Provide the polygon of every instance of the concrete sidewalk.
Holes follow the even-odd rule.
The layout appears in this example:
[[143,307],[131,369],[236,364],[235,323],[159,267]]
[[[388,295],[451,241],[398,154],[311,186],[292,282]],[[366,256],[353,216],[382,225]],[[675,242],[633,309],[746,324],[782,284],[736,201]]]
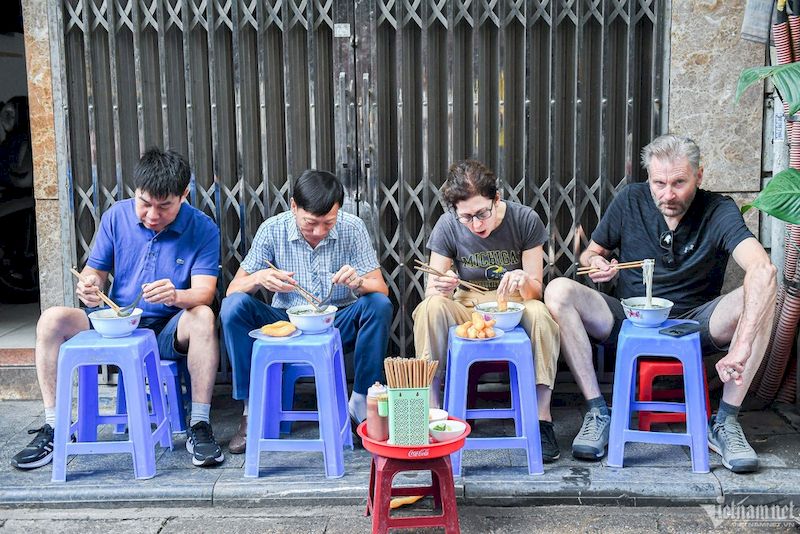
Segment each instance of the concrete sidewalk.
[[[51,484],[51,466],[25,472],[10,467],[10,459],[31,440],[26,430],[39,427],[43,421],[42,403],[35,401],[0,401],[0,507],[59,506],[64,507],[171,506],[324,505],[357,505],[365,503],[369,472],[369,453],[360,448],[345,451],[346,475],[339,479],[325,479],[321,453],[262,453],[260,478],[243,478],[244,455],[229,455],[226,445],[238,425],[240,405],[230,399],[229,390],[219,387],[212,409],[212,422],[218,441],[225,446],[226,460],[221,466],[206,469],[194,467],[185,448],[185,435],[174,434],[174,451],[157,449],[157,475],[152,480],[134,480],[130,455],[101,455],[72,457],[68,463],[66,484]],[[545,465],[545,475],[528,476],[524,450],[465,451],[463,476],[456,481],[456,493],[463,504],[513,506],[548,504],[611,504],[641,506],[714,504],[718,503],[777,504],[800,503],[800,415],[794,405],[742,413],[741,420],[747,436],[760,457],[762,467],[758,473],[738,476],[723,468],[717,455],[711,452],[711,473],[692,474],[687,448],[634,443],[627,446],[624,469],[609,468],[604,461],[592,463],[572,459],[570,445],[582,422],[582,410],[557,396],[554,414],[557,436],[562,453],[560,461]],[[476,436],[513,431],[510,422],[479,421],[472,434]],[[313,437],[318,433],[315,424],[296,424],[295,434]],[[111,411],[114,388],[101,387],[103,409]],[[402,477],[409,484],[417,485],[430,475],[413,473]],[[125,439],[112,433],[111,427],[101,427],[101,439]],[[305,390],[302,397],[312,402],[312,384],[300,384]],[[680,431],[679,426],[657,428]]]

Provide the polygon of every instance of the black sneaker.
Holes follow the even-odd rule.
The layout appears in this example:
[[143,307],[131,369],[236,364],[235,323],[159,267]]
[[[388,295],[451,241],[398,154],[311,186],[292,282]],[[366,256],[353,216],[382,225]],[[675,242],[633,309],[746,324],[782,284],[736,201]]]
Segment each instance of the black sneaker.
[[27,434],[36,434],[36,436],[26,447],[12,458],[11,465],[18,469],[34,469],[46,465],[52,461],[54,444],[53,445],[54,433],[54,429],[48,424],[37,429],[29,430]]
[[219,464],[224,461],[224,455],[221,448],[214,439],[213,432],[210,424],[204,421],[200,421],[189,429],[186,444],[186,448],[192,455],[192,461],[195,466],[209,466]]
[[554,432],[554,427],[552,422],[539,420],[541,444],[543,462],[548,463],[556,461],[560,458],[560,452]]

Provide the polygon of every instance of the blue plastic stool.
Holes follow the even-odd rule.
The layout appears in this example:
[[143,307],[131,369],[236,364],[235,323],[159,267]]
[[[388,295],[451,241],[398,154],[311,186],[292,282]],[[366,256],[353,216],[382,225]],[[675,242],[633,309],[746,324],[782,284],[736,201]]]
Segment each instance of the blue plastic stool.
[[[707,430],[708,418],[706,408],[704,375],[699,334],[695,333],[676,338],[660,334],[659,329],[688,321],[682,320],[668,320],[659,327],[649,328],[638,327],[625,319],[620,332],[618,341],[608,453],[608,466],[623,467],[624,448],[626,441],[690,446],[693,472],[709,473]],[[636,401],[637,358],[644,357],[667,357],[679,359],[683,366],[685,402]],[[677,433],[634,430],[630,428],[630,418],[633,411],[686,413],[686,433]]]
[[[294,392],[297,381],[302,378],[314,377],[314,370],[309,364],[284,364],[282,376],[282,406],[284,414],[293,410]],[[305,412],[296,412],[296,417],[306,416],[302,419],[280,420],[280,434],[291,434],[292,421],[318,421],[318,413],[313,411],[307,411]]]
[[[152,478],[156,471],[154,445],[159,442],[162,447],[172,448],[172,444],[163,391],[161,387],[159,357],[155,336],[150,329],[138,329],[129,336],[121,338],[104,338],[92,330],[81,332],[61,345],[58,358],[52,482],[66,481],[66,461],[69,454],[132,453],[135,478],[139,479]],[[97,365],[114,364],[126,376],[125,393],[128,400],[128,414],[100,416],[98,408]],[[130,437],[127,441],[97,442],[97,425],[102,424],[114,424],[127,421]],[[76,422],[72,423],[72,375],[78,369],[78,413]],[[152,430],[145,379],[150,385],[160,384],[151,391],[150,398],[155,416],[156,429]],[[78,442],[70,444],[70,437],[75,432]]]
[[[191,401],[191,384],[185,359],[178,360],[160,360],[162,382],[166,389],[167,407],[172,433],[181,433],[186,431],[187,425],[186,421],[187,415],[185,404]],[[127,413],[127,405],[124,390],[124,377],[121,372],[118,376],[116,414],[123,415]],[[125,433],[127,426],[124,422],[116,425],[116,433],[121,434]],[[183,393],[181,381],[182,377],[186,384],[186,394]],[[152,417],[154,423],[155,413]]]
[[[534,363],[530,340],[523,328],[517,327],[505,333],[503,337],[486,341],[468,341],[455,336],[455,325],[449,331],[445,389],[445,408],[449,414],[461,419],[514,419],[516,437],[466,438],[464,449],[496,449],[521,448],[526,450],[529,474],[544,474],[542,460]],[[478,362],[503,361],[508,362],[511,394],[511,409],[467,409],[469,373],[470,366]],[[461,450],[451,454],[454,476],[461,476]]]
[[[350,422],[347,405],[347,392],[342,345],[338,329],[332,328],[321,334],[306,334],[280,342],[256,340],[252,352],[245,468],[245,477],[258,477],[260,452],[265,451],[322,451],[324,456],[326,476],[330,479],[344,476],[344,463],[343,446],[353,447]],[[282,404],[282,375],[284,364],[308,363],[314,371],[318,412],[285,410]],[[280,439],[280,422],[318,419],[320,436],[316,439]]]

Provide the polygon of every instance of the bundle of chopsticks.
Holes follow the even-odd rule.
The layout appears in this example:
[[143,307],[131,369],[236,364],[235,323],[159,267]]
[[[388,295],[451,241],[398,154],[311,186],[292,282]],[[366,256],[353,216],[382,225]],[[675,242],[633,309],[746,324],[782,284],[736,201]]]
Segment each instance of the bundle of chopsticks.
[[[638,261],[633,261],[614,264],[611,265],[612,268],[618,270],[622,269],[641,268],[645,260],[636,260]],[[577,275],[582,275],[596,273],[602,270],[597,268],[591,267],[582,267],[577,270]]]
[[[415,269],[422,272],[430,275],[434,275],[444,277],[449,275],[438,270],[425,263],[415,259],[415,261],[418,265],[414,266]],[[489,289],[474,283],[462,280],[459,280],[459,285],[466,289],[482,293],[489,291]]]
[[[308,303],[316,308],[318,308],[321,301],[315,296],[307,290],[298,284],[294,285],[294,290],[302,296]],[[272,264],[269,260],[264,260],[271,269],[278,271],[279,269]]]
[[439,362],[423,358],[412,358],[393,357],[384,359],[384,365],[387,383],[390,388],[424,388],[429,387],[435,375]]
[[[121,308],[112,300],[107,296],[105,294],[102,290],[98,289],[98,295],[102,301],[110,307],[113,311],[119,315]],[[70,272],[81,281],[85,282],[81,274],[74,268],[70,268]]]

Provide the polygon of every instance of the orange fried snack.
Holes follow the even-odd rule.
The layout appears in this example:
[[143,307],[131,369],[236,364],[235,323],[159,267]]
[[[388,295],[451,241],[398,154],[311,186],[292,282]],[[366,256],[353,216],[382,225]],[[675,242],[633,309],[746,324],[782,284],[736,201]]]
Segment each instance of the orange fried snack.
[[487,320],[484,315],[478,312],[472,312],[472,319],[456,327],[456,335],[463,338],[476,339],[486,339],[496,337],[493,327],[497,322],[493,319]]
[[273,337],[285,337],[290,335],[298,329],[293,324],[287,321],[277,321],[277,322],[265,325],[260,329],[263,334]]

